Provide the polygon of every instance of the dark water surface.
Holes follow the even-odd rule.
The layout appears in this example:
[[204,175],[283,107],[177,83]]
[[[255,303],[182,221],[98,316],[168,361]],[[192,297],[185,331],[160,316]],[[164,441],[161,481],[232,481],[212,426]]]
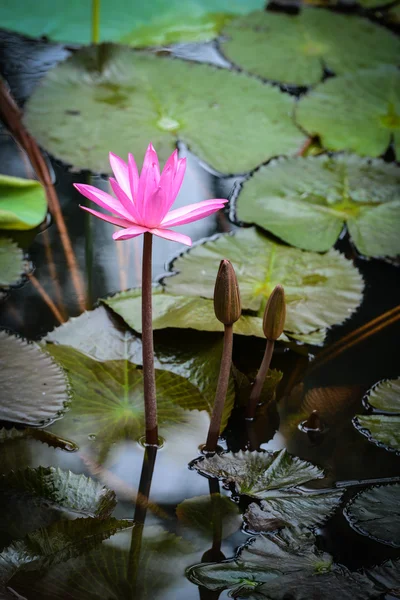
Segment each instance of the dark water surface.
[[[289,452],[326,469],[328,478],[321,484],[329,488],[334,482],[350,482],[345,500],[358,491],[357,481],[400,476],[400,457],[375,446],[353,428],[351,417],[362,410],[361,399],[370,386],[381,379],[398,377],[400,326],[398,321],[316,369],[308,369],[312,359],[301,349],[284,351],[278,346],[271,366],[284,370],[284,378],[278,390],[278,401],[258,423],[256,433],[261,448],[276,450],[286,447]],[[155,539],[166,532],[175,533],[190,542],[190,549],[176,554],[167,544],[160,544],[147,563],[146,581],[162,577],[152,592],[143,592],[144,596],[166,600],[188,600],[199,598],[199,591],[184,575],[185,568],[201,561],[203,555],[212,545],[212,536],[208,540],[183,527],[176,517],[175,509],[184,500],[210,493],[209,481],[187,466],[199,454],[198,447],[205,439],[209,423],[202,412],[193,411],[192,421],[170,438],[158,452],[151,487],[150,499],[156,508],[147,511],[143,539]],[[89,181],[84,174],[71,172],[64,166],[52,161],[54,180],[68,230],[90,298],[88,307],[94,306],[97,299],[140,284],[141,238],[118,244],[111,239],[111,225],[87,216],[77,207],[81,199],[72,186],[72,182]],[[84,451],[68,452],[31,440],[15,440],[3,458],[1,471],[27,466],[52,465],[93,476],[117,491],[120,499],[115,517],[132,519],[145,450],[135,442],[121,438],[101,465],[94,465]],[[22,104],[42,75],[70,52],[62,46],[28,40],[3,32],[0,36],[0,68],[18,102]],[[47,227],[15,236],[16,241],[27,250],[35,268],[34,276],[54,300],[59,284],[66,317],[77,316],[79,310],[56,227],[50,221]],[[400,303],[400,286],[397,267],[381,261],[356,258],[355,263],[365,279],[364,301],[348,322],[331,330],[328,335],[327,346],[359,326]],[[399,551],[356,534],[339,509],[320,531],[320,545],[332,554],[335,560],[353,569],[371,565],[399,555]],[[21,287],[13,290],[1,308],[0,326],[35,341],[59,324],[31,282],[27,281]],[[123,598],[131,593],[114,587],[115,581],[110,574],[107,591],[96,591],[96,573],[87,566],[88,581],[93,581],[92,591],[68,596],[68,583],[59,571],[44,576],[40,585],[32,584],[31,575],[19,577],[15,589],[29,600],[57,598]],[[187,174],[175,207],[214,197],[227,197],[235,182],[234,178],[220,178],[204,169],[183,146],[180,155],[189,157]],[[291,418],[300,402],[293,384],[303,382],[305,389],[333,387],[336,401],[331,406],[316,394],[315,406],[330,426],[319,439],[311,439],[306,433],[291,425]],[[0,137],[0,160],[2,173],[32,177],[29,166],[4,128]],[[239,369],[250,370],[260,363],[263,350],[262,340],[235,338],[234,362]],[[226,214],[183,226],[179,229],[195,241],[232,228]],[[158,280],[167,269],[169,261],[184,248],[155,237],[153,278]],[[226,430],[225,446],[235,451],[248,447],[241,412],[235,411]],[[249,535],[240,529],[222,541],[221,551],[228,559]],[[113,548],[130,548],[130,536],[123,531],[107,543]],[[354,253],[345,235],[336,246],[350,258]],[[49,248],[56,267],[58,283],[52,279],[49,263]],[[177,54],[193,57],[193,47],[179,47]],[[217,598],[218,594],[201,589],[200,598]],[[203,48],[205,58],[216,55],[211,44]],[[178,338],[184,333],[173,330],[164,334]],[[92,185],[99,185],[99,178],[91,177]],[[227,591],[218,596],[227,599]],[[0,539],[5,547],[9,540]]]

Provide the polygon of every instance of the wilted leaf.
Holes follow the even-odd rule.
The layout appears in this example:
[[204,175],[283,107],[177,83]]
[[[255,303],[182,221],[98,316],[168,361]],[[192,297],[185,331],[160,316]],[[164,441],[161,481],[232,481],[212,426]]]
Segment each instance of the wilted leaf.
[[[301,99],[296,110],[296,119],[299,125],[311,135],[319,135],[324,148],[331,150],[340,150],[353,151],[364,156],[379,156],[385,152],[392,137],[396,146],[398,140],[400,121],[400,73],[395,66],[385,65],[375,69],[363,70],[327,80]],[[334,113],[336,119],[331,119]]]
[[346,506],[344,513],[350,524],[357,532],[377,540],[382,543],[398,547],[400,547],[400,484],[390,484],[386,485],[377,486],[364,490],[356,495]]
[[178,140],[184,141],[197,156],[215,169],[224,173],[242,173],[278,154],[294,154],[305,139],[290,117],[295,103],[290,96],[245,74],[152,54],[138,53],[124,47],[105,45],[81,49],[46,74],[26,104],[25,115],[26,125],[38,141],[49,153],[79,169],[88,169],[96,173],[110,173],[107,148],[125,159],[131,151],[140,165],[149,140],[151,140],[163,164],[174,149]]
[[47,211],[47,204],[45,192],[43,186],[37,181],[8,176],[0,174],[0,229],[21,230],[32,229],[41,223],[45,218]]
[[259,225],[291,244],[308,250],[325,251],[335,244],[345,222],[350,235],[359,252],[367,256],[395,256],[400,253],[400,240],[397,229],[400,218],[400,168],[380,160],[363,159],[352,155],[340,155],[335,157],[321,155],[317,157],[278,159],[259,169],[243,186],[236,203],[236,213],[238,220]]
[[326,10],[315,8],[303,8],[299,15],[291,15],[267,11],[254,13],[236,18],[224,28],[221,48],[227,58],[245,70],[264,78],[289,84],[304,85],[314,84],[321,80],[325,66],[338,75],[382,64],[396,64],[400,49],[400,43],[394,35],[383,28],[357,16],[339,14]]
[[0,420],[38,426],[58,417],[64,411],[69,398],[67,390],[67,380],[63,371],[48,354],[43,351],[37,344],[28,342],[21,338],[8,334],[4,331],[0,331],[0,386],[3,400],[0,406]]

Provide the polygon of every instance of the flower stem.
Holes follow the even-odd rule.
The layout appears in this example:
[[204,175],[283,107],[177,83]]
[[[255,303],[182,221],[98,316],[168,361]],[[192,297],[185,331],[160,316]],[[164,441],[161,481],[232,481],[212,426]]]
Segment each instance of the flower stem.
[[158,445],[157,413],[154,362],[153,334],[152,325],[152,234],[147,231],[144,235],[142,266],[142,337],[143,359],[144,398],[145,408],[146,444],[151,445]]
[[226,324],[224,331],[224,338],[222,355],[219,376],[211,420],[206,443],[205,450],[211,452],[215,451],[219,437],[223,411],[229,381],[232,359],[233,335],[233,324]]
[[274,340],[267,339],[266,347],[262,362],[252,389],[249,400],[246,417],[251,419],[255,417],[256,410],[258,402],[259,402],[264,382],[267,375],[271,360],[274,348]]
[[92,0],[92,24],[91,22],[92,28],[92,44],[98,44],[100,40],[100,0]]

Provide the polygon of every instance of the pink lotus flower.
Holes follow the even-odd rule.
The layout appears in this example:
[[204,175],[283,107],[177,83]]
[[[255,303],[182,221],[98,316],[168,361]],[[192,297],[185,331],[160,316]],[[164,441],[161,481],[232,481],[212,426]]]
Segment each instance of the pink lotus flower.
[[127,164],[115,154],[110,153],[110,163],[116,179],[110,177],[109,181],[116,198],[92,185],[74,184],[75,188],[83,195],[101,207],[112,212],[114,216],[110,216],[84,206],[80,207],[101,219],[124,228],[113,234],[113,240],[123,240],[135,237],[148,232],[163,238],[183,243],[190,246],[192,242],[188,236],[172,231],[170,227],[186,224],[205,217],[221,209],[227,201],[226,199],[210,199],[170,211],[180,189],[186,169],[186,159],[178,159],[177,149],[169,157],[161,174],[157,153],[150,143],[146,152],[140,177],[134,158],[130,153]]

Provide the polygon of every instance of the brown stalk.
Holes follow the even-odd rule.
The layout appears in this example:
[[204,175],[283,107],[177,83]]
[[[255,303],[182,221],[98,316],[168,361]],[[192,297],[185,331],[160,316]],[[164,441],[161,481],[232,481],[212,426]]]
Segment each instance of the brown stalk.
[[61,313],[66,317],[66,311],[65,306],[63,302],[62,293],[60,283],[58,277],[56,268],[50,243],[49,234],[47,228],[42,232],[45,248],[45,253],[50,276],[54,286],[57,303]]
[[389,310],[354,330],[330,346],[321,351],[310,366],[309,372],[315,369],[333,359],[352,347],[382,330],[400,320],[400,305]]
[[45,188],[49,209],[58,229],[73,283],[77,296],[78,303],[81,311],[85,311],[85,290],[76,259],[62,213],[57,195],[51,180],[50,174],[44,159],[35,140],[31,137],[22,124],[22,114],[11,95],[4,81],[0,79],[0,117],[7,127],[17,142],[27,154],[29,158],[38,179]]
[[311,145],[313,141],[313,139],[312,137],[308,137],[303,144],[299,150],[296,154],[298,156],[304,156],[307,151]]
[[152,234],[148,232],[144,233],[142,268],[142,333],[144,394],[145,412],[146,444],[157,447],[158,441],[157,411],[154,360],[153,334],[152,323]]
[[65,322],[64,318],[56,306],[53,301],[44,289],[36,278],[32,274],[28,275],[28,276],[32,284],[42,297],[44,301],[60,324]]

